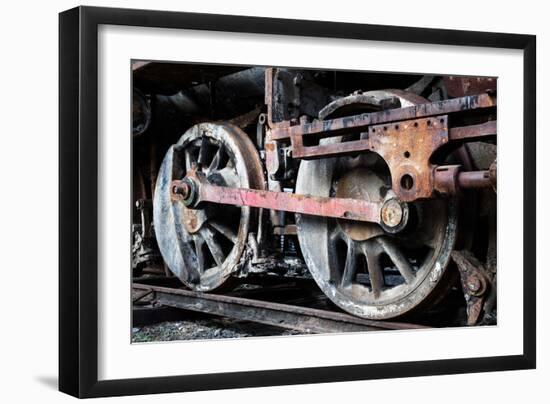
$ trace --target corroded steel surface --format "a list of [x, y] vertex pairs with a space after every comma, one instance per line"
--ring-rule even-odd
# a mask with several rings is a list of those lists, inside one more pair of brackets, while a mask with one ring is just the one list
[[493, 173], [489, 170], [473, 171], [469, 171], [461, 172], [461, 165], [450, 165], [448, 166], [439, 166], [434, 169], [434, 188], [438, 193], [449, 195], [456, 194], [460, 188], [466, 189], [475, 188], [485, 188], [496, 187], [496, 164], [493, 168]]
[[335, 136], [344, 132], [348, 133], [352, 131], [364, 131], [371, 125], [387, 123], [404, 120], [428, 117], [433, 116], [473, 110], [491, 108], [496, 107], [496, 97], [489, 94], [482, 94], [478, 95], [462, 97], [448, 100], [422, 104], [408, 107], [375, 112], [328, 120], [323, 121], [319, 120], [304, 124], [286, 127], [277, 127], [270, 130], [269, 134], [270, 140], [280, 140], [289, 139], [293, 136], [302, 136], [306, 137], [313, 136], [321, 137], [326, 136]]
[[368, 140], [371, 145], [371, 149], [383, 157], [390, 169], [392, 180], [392, 189], [401, 200], [408, 201], [431, 197], [433, 192], [432, 164], [430, 162], [430, 158], [434, 151], [448, 142], [448, 123], [446, 115], [401, 122], [390, 125], [378, 125], [371, 127]]
[[[192, 172], [188, 172], [185, 179], [196, 179], [197, 197], [193, 202], [193, 206], [200, 206], [201, 203], [206, 202], [238, 206], [246, 206], [271, 209], [305, 214], [376, 223], [380, 222], [381, 203], [358, 199], [319, 197], [291, 193], [228, 187], [209, 184]], [[172, 188], [178, 188], [182, 181], [176, 180], [172, 182]]]
[[473, 77], [451, 76], [446, 76], [442, 79], [449, 97], [460, 97], [468, 95], [477, 94], [491, 90], [496, 90], [497, 83], [497, 79], [492, 77]]
[[472, 141], [478, 139], [483, 138], [497, 134], [497, 124], [496, 120], [491, 120], [481, 124], [450, 128], [449, 137], [450, 140], [464, 140], [466, 139]]
[[492, 175], [488, 169], [483, 171], [479, 171], [463, 172], [459, 173], [457, 181], [460, 188], [485, 188], [492, 187], [496, 186], [495, 179], [496, 181], [496, 174]]
[[[447, 115], [440, 115], [431, 117], [369, 126], [366, 132], [361, 135], [361, 139], [355, 140], [320, 144], [316, 146], [303, 146], [304, 136], [293, 136], [293, 158], [313, 159], [355, 154], [359, 152], [374, 152], [382, 156], [389, 167], [392, 179], [392, 189], [401, 200], [406, 202], [433, 196], [433, 190], [438, 187], [434, 183], [434, 175], [438, 175], [439, 180], [443, 179], [442, 172], [434, 172], [436, 166], [430, 162], [432, 155], [440, 148], [453, 140], [472, 139], [496, 135], [496, 121], [491, 121], [481, 124], [453, 128], [449, 128], [449, 119]], [[446, 181], [452, 179], [457, 182], [456, 186], [469, 187], [490, 187], [492, 184], [485, 173], [463, 173], [455, 179], [447, 176]]]
[[309, 148], [302, 148], [297, 144], [292, 154], [296, 157], [312, 157], [314, 152], [316, 157], [325, 157], [355, 153], [362, 150], [374, 152], [383, 157], [390, 169], [392, 180], [392, 188], [398, 197], [404, 201], [411, 201], [421, 198], [430, 198], [433, 193], [433, 183], [432, 172], [434, 167], [430, 162], [430, 158], [435, 150], [448, 142], [448, 126], [447, 115], [435, 117], [403, 121], [396, 123], [370, 126], [366, 139], [339, 143], [331, 143]]

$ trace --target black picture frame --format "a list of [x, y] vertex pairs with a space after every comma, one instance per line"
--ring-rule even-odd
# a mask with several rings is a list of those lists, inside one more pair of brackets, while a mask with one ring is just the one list
[[[314, 383], [525, 369], [536, 368], [536, 168], [535, 154], [536, 140], [536, 36], [526, 35], [312, 21], [144, 10], [79, 7], [60, 13], [59, 18], [59, 251], [59, 390], [77, 397], [96, 397]], [[523, 355], [474, 358], [291, 369], [98, 381], [98, 271], [98, 104], [97, 88], [98, 82], [98, 28], [100, 24], [285, 35], [447, 45], [518, 49], [523, 50], [524, 59], [523, 188], [523, 252]]]

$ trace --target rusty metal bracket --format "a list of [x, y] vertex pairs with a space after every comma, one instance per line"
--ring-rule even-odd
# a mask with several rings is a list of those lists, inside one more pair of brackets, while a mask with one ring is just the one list
[[296, 134], [291, 135], [293, 157], [305, 159], [322, 158], [366, 152], [375, 152], [386, 161], [390, 170], [392, 181], [392, 189], [399, 199], [406, 202], [432, 197], [435, 190], [448, 194], [455, 193], [459, 187], [487, 187], [495, 186], [488, 171], [458, 173], [460, 166], [451, 171], [445, 168], [440, 169], [429, 161], [433, 153], [442, 146], [456, 139], [472, 139], [496, 133], [496, 125], [490, 124], [473, 125], [469, 127], [449, 128], [449, 115], [440, 115], [432, 117], [408, 120], [391, 123], [369, 126], [358, 140], [327, 143], [314, 146], [304, 146], [304, 137]]
[[368, 139], [372, 150], [381, 155], [389, 166], [392, 180], [392, 188], [398, 197], [404, 201], [411, 201], [421, 198], [430, 198], [433, 193], [433, 173], [434, 166], [430, 162], [430, 158], [434, 151], [449, 141], [448, 126], [448, 116], [439, 116], [431, 118], [426, 118], [401, 122], [390, 125], [386, 124], [371, 126]]
[[360, 140], [338, 143], [322, 144], [318, 146], [305, 147], [302, 142], [302, 136], [292, 135], [293, 157], [300, 158], [325, 157], [355, 153], [363, 151], [375, 152], [384, 158], [390, 169], [392, 180], [392, 189], [402, 201], [411, 201], [421, 198], [430, 198], [433, 193], [433, 171], [435, 166], [428, 161], [435, 150], [449, 141], [448, 122], [447, 115], [430, 118], [426, 118], [404, 121], [397, 123], [376, 125], [369, 127]]
[[[267, 135], [266, 154], [270, 171], [275, 172], [283, 167], [279, 162], [278, 145], [280, 141], [291, 143], [292, 158], [309, 160], [368, 152], [378, 153], [386, 162], [390, 170], [392, 181], [392, 189], [399, 199], [406, 202], [433, 197], [434, 190], [444, 193], [455, 193], [460, 186], [468, 187], [495, 186], [487, 172], [480, 172], [473, 174], [460, 173], [436, 172], [436, 166], [430, 163], [430, 159], [436, 150], [450, 142], [472, 141], [496, 136], [497, 125], [492, 116], [496, 107], [496, 97], [494, 93], [485, 93], [436, 102], [420, 104], [408, 107], [389, 109], [339, 118], [309, 122], [306, 118], [298, 124], [285, 121], [275, 124], [271, 121]], [[481, 111], [487, 121], [465, 126], [450, 126], [450, 116], [474, 110]], [[354, 134], [353, 140], [342, 137], [339, 142], [319, 142], [323, 138]], [[272, 88], [267, 85], [266, 90], [266, 103], [268, 103], [268, 116], [271, 109]], [[267, 72], [268, 84], [273, 80], [272, 72]], [[437, 185], [436, 180], [444, 182]]]
[[464, 293], [467, 305], [467, 325], [475, 325], [482, 317], [485, 302], [487, 298], [489, 290], [493, 287], [492, 283], [487, 274], [485, 268], [470, 251], [466, 250], [460, 251], [453, 251], [451, 255], [459, 270], [462, 288]]

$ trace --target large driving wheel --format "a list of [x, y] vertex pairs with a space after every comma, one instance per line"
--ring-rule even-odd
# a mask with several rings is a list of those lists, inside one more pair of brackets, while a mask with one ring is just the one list
[[[337, 305], [349, 313], [368, 319], [390, 319], [424, 309], [439, 300], [455, 278], [447, 268], [456, 238], [458, 204], [455, 199], [436, 199], [410, 203], [408, 226], [400, 232], [391, 234], [376, 224], [296, 214], [300, 247], [312, 276], [325, 294]], [[296, 189], [296, 193], [327, 197], [357, 198], [376, 202], [384, 200], [391, 192], [391, 180], [388, 167], [381, 157], [374, 153], [309, 161], [303, 161], [300, 165]], [[403, 92], [386, 94], [376, 92], [377, 95], [403, 97]], [[403, 107], [411, 104], [409, 97], [400, 100]], [[329, 138], [322, 142], [339, 142], [343, 138]]]
[[257, 219], [257, 212], [254, 208], [207, 204], [202, 209], [190, 209], [184, 206], [183, 202], [171, 199], [170, 185], [173, 180], [182, 179], [187, 171], [193, 167], [204, 173], [207, 181], [213, 184], [224, 186], [260, 189], [264, 188], [262, 167], [257, 151], [247, 135], [238, 128], [228, 124], [202, 123], [191, 128], [167, 152], [159, 171], [154, 198], [154, 224], [157, 241], [162, 255], [170, 270], [189, 288], [200, 291], [211, 291], [221, 286], [236, 269], [244, 248], [249, 230]]

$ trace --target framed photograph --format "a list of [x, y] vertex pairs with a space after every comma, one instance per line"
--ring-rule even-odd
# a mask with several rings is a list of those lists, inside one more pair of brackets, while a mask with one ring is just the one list
[[525, 35], [157, 11], [79, 7], [59, 14], [60, 135], [60, 258], [59, 389], [78, 398], [527, 369], [536, 367], [535, 222], [535, 95], [536, 37]]

